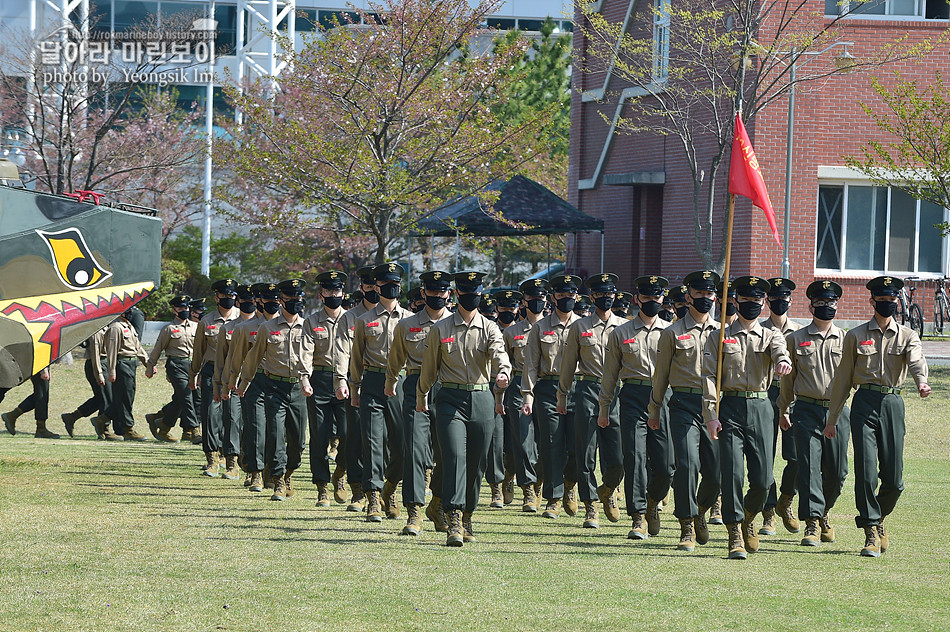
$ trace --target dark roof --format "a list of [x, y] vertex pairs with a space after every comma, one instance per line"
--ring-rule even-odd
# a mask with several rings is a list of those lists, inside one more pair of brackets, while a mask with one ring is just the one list
[[499, 214], [505, 219], [528, 227], [512, 226], [498, 220], [483, 209], [484, 203], [475, 195], [460, 199], [443, 206], [417, 225], [417, 233], [438, 236], [455, 236], [457, 225], [464, 233], [488, 236], [546, 234], [559, 234], [594, 231], [601, 232], [605, 229], [603, 220], [587, 215], [540, 184], [518, 174], [507, 181], [495, 181], [487, 186], [485, 190], [500, 191], [499, 197], [492, 207], [495, 214]]

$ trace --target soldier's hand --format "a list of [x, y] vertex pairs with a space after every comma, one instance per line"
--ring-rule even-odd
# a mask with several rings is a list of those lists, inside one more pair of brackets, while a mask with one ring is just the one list
[[527, 416], [531, 416], [532, 414], [532, 404], [533, 403], [528, 402], [524, 403], [521, 409], [522, 414], [526, 415]]
[[193, 391], [199, 390], [198, 389], [198, 378], [197, 376], [193, 379], [189, 380], [189, 389]]
[[499, 373], [496, 378], [496, 384], [499, 389], [506, 389], [508, 386], [510, 381], [508, 375], [504, 373]]
[[236, 388], [235, 391], [240, 398], [244, 398], [246, 388], [245, 390], [242, 386], [242, 388]]
[[417, 399], [417, 402], [415, 410], [418, 412], [423, 413], [428, 412], [428, 407], [426, 399], [422, 398], [423, 399]]
[[823, 430], [823, 434], [826, 438], [830, 439], [834, 439], [836, 436], [836, 426], [832, 424], [827, 423]]
[[918, 391], [920, 398], [924, 398], [928, 397], [931, 393], [931, 387], [925, 383], [918, 386]]
[[395, 387], [385, 387], [384, 390], [384, 395], [387, 397], [395, 397], [396, 393], [395, 392]]
[[660, 422], [659, 418], [655, 419], [648, 419], [648, 420], [647, 424], [650, 429], [655, 431], [660, 429]]
[[566, 405], [558, 404], [556, 409], [558, 414], [565, 415], [569, 412], [568, 411]]
[[155, 371], [154, 367], [147, 367], [145, 373], [146, 378], [150, 379], [154, 376], [155, 372]]
[[495, 413], [499, 415], [504, 415], [505, 413], [504, 404], [502, 403], [496, 403], [495, 406]]
[[714, 419], [707, 422], [707, 427], [712, 439], [717, 440], [719, 437], [719, 433], [722, 428], [720, 421], [718, 419]]
[[50, 379], [50, 373], [48, 368], [44, 368], [40, 373], [40, 378], [45, 381], [51, 380]]
[[223, 401], [227, 401], [230, 399], [231, 395], [231, 391], [229, 390], [223, 390], [225, 391], [221, 394], [220, 399]]
[[108, 378], [108, 379], [110, 383], [114, 383], [116, 380], [116, 376], [114, 375], [110, 375]]
[[609, 418], [604, 416], [598, 416], [597, 421], [597, 423], [598, 427], [603, 428], [607, 428], [609, 425]]
[[100, 386], [105, 386], [105, 380], [98, 380]]
[[783, 361], [779, 362], [775, 369], [775, 373], [780, 376], [785, 376], [790, 374], [792, 369], [791, 365], [787, 361]]
[[791, 427], [791, 423], [789, 414], [782, 414], [780, 421], [780, 428], [784, 431], [788, 431]]
[[344, 385], [336, 389], [336, 396], [338, 400], [346, 400], [349, 396], [348, 386]]
[[305, 397], [309, 397], [313, 395], [313, 389], [308, 381], [306, 382], [301, 382], [301, 389]]
[[213, 401], [216, 402], [221, 402], [222, 400], [222, 398], [220, 394], [214, 394], [213, 397]]

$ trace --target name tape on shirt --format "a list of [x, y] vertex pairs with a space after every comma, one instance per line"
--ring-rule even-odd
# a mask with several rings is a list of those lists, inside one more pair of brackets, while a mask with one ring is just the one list
[[209, 325], [205, 328], [208, 330], [213, 331], [217, 329], [217, 326], [215, 325]]
[[326, 328], [324, 327], [314, 327], [313, 330], [315, 332], [326, 332]]
[[593, 332], [582, 332], [581, 335], [581, 337], [593, 337]]
[[270, 331], [270, 335], [280, 335], [281, 332], [278, 330], [276, 331]]
[[441, 343], [454, 343], [455, 341], [455, 337], [453, 336], [454, 337], [441, 338]]
[[873, 346], [875, 341], [871, 340], [864, 340], [866, 341], [861, 341], [859, 344], [862, 346]]
[[249, 332], [249, 335], [255, 336], [259, 333], [256, 330], [254, 331]]
[[232, 329], [227, 331], [227, 335], [232, 335], [234, 330]]
[[629, 339], [622, 340], [623, 344], [628, 344], [635, 343], [638, 341], [634, 338], [629, 338]]
[[556, 335], [556, 331], [552, 330], [553, 331], [545, 331], [544, 330], [543, 335], [547, 336], [550, 335]]
[[422, 328], [420, 327], [410, 327], [409, 330], [410, 333], [417, 333], [422, 331]]
[[375, 322], [370, 322], [365, 326], [370, 327], [377, 327], [381, 324], [380, 323], [379, 321], [373, 321]]
[[692, 338], [693, 337], [689, 334], [685, 334], [683, 335], [677, 336], [677, 340], [688, 340]]
[[729, 344], [738, 344], [738, 339], [736, 338], [725, 338], [722, 343]]
[[525, 335], [517, 335], [513, 337], [513, 340], [521, 340], [525, 339]]
[[812, 346], [812, 341], [803, 341], [798, 344], [799, 347], [808, 347]]
[[171, 333], [180, 333], [181, 331], [181, 329], [179, 328], [173, 328], [175, 329], [171, 329]]

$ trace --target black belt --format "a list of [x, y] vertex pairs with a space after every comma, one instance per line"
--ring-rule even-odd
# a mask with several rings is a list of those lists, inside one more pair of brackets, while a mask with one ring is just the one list
[[728, 397], [735, 397], [747, 399], [767, 399], [768, 397], [767, 391], [723, 391], [722, 395]]
[[702, 389], [695, 388], [681, 387], [671, 387], [671, 390], [674, 392], [690, 394], [701, 394], [703, 393]]
[[286, 377], [280, 376], [273, 374], [267, 373], [265, 372], [266, 377], [273, 380], [288, 383], [299, 383], [299, 377]]
[[896, 388], [884, 386], [880, 386], [875, 384], [862, 384], [857, 388], [878, 392], [884, 394], [894, 394], [899, 395], [903, 392], [901, 388]]
[[795, 398], [799, 401], [819, 406], [826, 408], [830, 407], [830, 400], [817, 399], [803, 396], [798, 396]]
[[441, 383], [441, 387], [455, 390], [470, 391], [489, 391], [490, 385], [486, 383], [482, 384], [475, 384]]

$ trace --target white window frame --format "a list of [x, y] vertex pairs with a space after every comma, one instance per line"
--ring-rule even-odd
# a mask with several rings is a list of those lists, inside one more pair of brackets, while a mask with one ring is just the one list
[[[815, 247], [813, 265], [816, 276], [827, 276], [863, 278], [884, 275], [903, 277], [912, 276], [928, 279], [935, 279], [950, 276], [950, 237], [943, 237], [941, 244], [941, 272], [919, 271], [920, 235], [920, 219], [921, 201], [916, 199], [915, 214], [914, 270], [896, 270], [888, 269], [890, 251], [891, 215], [891, 199], [892, 187], [886, 187], [887, 200], [884, 245], [885, 270], [859, 269], [846, 269], [849, 189], [854, 186], [881, 188], [866, 180], [832, 179], [820, 179], [815, 200], [816, 219]], [[841, 232], [836, 236], [839, 247], [839, 268], [822, 268], [817, 265], [819, 235], [817, 231], [820, 210], [820, 188], [828, 186], [843, 187], [841, 203]], [[944, 207], [943, 222], [950, 222], [950, 209]]]
[[[925, 17], [926, 4], [927, 0], [915, 0], [915, 10], [913, 14], [902, 13], [898, 14], [890, 13], [893, 0], [884, 0], [885, 4], [885, 10], [884, 14], [874, 14], [856, 13], [845, 16], [846, 19], [879, 20], [911, 20], [916, 21], [920, 20], [941, 21], [945, 21], [945, 19], [929, 19]], [[826, 14], [826, 17], [836, 17], [852, 9], [848, 0], [844, 0], [840, 5], [838, 14]], [[859, 1], [852, 3], [856, 5], [865, 4]]]
[[653, 11], [653, 55], [651, 75], [655, 83], [665, 83], [668, 78], [670, 50], [670, 17], [669, 8], [671, 0], [654, 0]]

